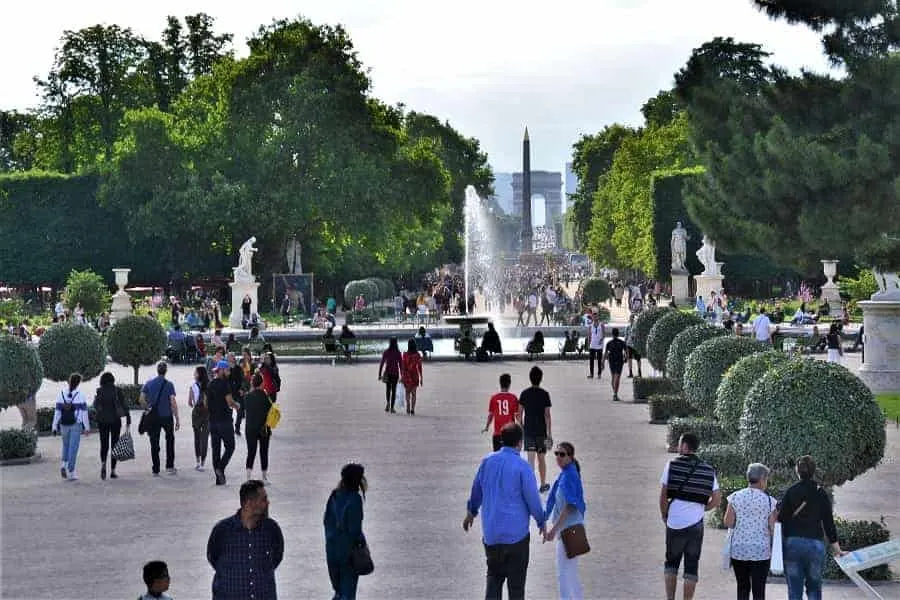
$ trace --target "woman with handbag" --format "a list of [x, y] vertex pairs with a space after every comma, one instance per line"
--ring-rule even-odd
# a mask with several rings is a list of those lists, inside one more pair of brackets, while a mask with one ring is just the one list
[[188, 405], [192, 408], [191, 417], [192, 427], [194, 435], [194, 442], [196, 463], [195, 470], [203, 472], [209, 444], [209, 417], [206, 396], [206, 391], [208, 383], [208, 373], [205, 366], [197, 366], [194, 373], [194, 382], [189, 390], [188, 399]]
[[775, 506], [777, 501], [766, 493], [767, 481], [769, 470], [764, 464], [754, 463], [748, 466], [746, 474], [748, 486], [731, 494], [727, 499], [728, 503], [724, 518], [724, 524], [730, 531], [726, 548], [736, 579], [738, 600], [749, 600], [751, 593], [754, 600], [764, 600], [766, 582], [769, 571], [772, 548], [773, 532], [776, 519]]
[[[107, 476], [107, 458], [111, 448], [115, 447], [120, 437], [121, 431], [121, 418], [126, 417], [126, 427], [130, 429], [131, 423], [131, 417], [122, 392], [115, 384], [115, 376], [109, 372], [104, 372], [100, 378], [100, 385], [97, 389], [93, 406], [96, 412], [96, 417], [100, 438], [101, 480], [105, 480]], [[111, 459], [110, 478], [114, 480], [118, 477], [116, 473], [117, 461], [114, 455]]]
[[359, 575], [368, 574], [372, 569], [371, 560], [362, 527], [363, 515], [363, 501], [367, 487], [367, 483], [362, 465], [351, 463], [344, 466], [341, 471], [341, 480], [336, 489], [332, 491], [326, 504], [323, 521], [326, 541], [326, 559], [330, 580], [335, 593], [332, 600], [355, 600]]
[[[548, 527], [544, 536], [544, 542], [557, 538], [556, 559], [559, 593], [560, 600], [581, 600], [583, 596], [583, 589], [579, 578], [577, 556], [589, 552], [584, 526], [584, 516], [586, 509], [580, 472], [580, 465], [574, 455], [574, 446], [568, 442], [560, 442], [555, 451], [556, 461], [561, 471], [549, 493], [545, 511]], [[552, 519], [553, 527], [548, 526]]]

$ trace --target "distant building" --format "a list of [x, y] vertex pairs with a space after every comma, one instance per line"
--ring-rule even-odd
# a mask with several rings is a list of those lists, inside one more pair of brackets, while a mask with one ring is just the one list
[[[531, 184], [532, 198], [541, 195], [544, 199], [544, 206], [545, 224], [553, 224], [556, 217], [562, 213], [562, 176], [561, 172], [538, 171], [531, 169]], [[521, 216], [523, 203], [522, 190], [522, 172], [512, 173], [513, 203], [513, 214]]]

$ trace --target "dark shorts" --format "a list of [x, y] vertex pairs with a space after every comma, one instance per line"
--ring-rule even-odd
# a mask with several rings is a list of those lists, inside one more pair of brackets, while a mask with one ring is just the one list
[[624, 365], [623, 363], [609, 362], [609, 369], [612, 374], [620, 375], [622, 373]]
[[640, 361], [642, 357], [639, 352], [637, 352], [634, 348], [630, 347], [627, 348], [628, 352], [629, 358], [632, 359]]
[[539, 454], [544, 454], [547, 452], [546, 443], [546, 437], [542, 435], [539, 436], [526, 433], [524, 435], [524, 450], [535, 452]]
[[683, 529], [676, 529], [666, 528], [666, 548], [664, 572], [671, 575], [677, 575], [682, 558], [684, 559], [684, 567], [683, 578], [688, 581], [698, 581], [698, 570], [704, 531], [702, 520], [696, 524]]
[[500, 435], [493, 435], [492, 437], [492, 441], [493, 451], [497, 451], [501, 449], [502, 445], [502, 439]]

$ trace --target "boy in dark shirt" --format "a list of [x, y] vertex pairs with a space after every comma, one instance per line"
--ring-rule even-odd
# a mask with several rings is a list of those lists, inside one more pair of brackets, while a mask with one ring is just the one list
[[609, 365], [613, 392], [613, 401], [619, 401], [618, 391], [623, 368], [628, 355], [628, 348], [624, 341], [619, 338], [619, 328], [612, 328], [612, 339], [606, 344], [605, 353], [605, 358]]
[[539, 386], [542, 380], [542, 370], [536, 366], [531, 369], [529, 377], [532, 386], [521, 392], [519, 399], [520, 410], [524, 411], [524, 448], [527, 453], [529, 465], [533, 470], [536, 454], [538, 463], [538, 470], [541, 484], [539, 489], [542, 494], [551, 488], [546, 482], [546, 470], [545, 455], [548, 447], [552, 446], [550, 406], [551, 402], [549, 393]]

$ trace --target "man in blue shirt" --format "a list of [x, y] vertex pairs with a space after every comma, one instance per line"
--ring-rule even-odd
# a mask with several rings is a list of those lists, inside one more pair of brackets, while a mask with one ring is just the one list
[[501, 599], [503, 584], [506, 580], [510, 600], [523, 599], [525, 594], [525, 584], [530, 550], [529, 516], [533, 517], [542, 533], [545, 529], [545, 517], [533, 471], [520, 455], [523, 437], [522, 427], [516, 423], [509, 423], [501, 431], [502, 448], [483, 459], [473, 482], [470, 498], [467, 504], [467, 515], [463, 522], [463, 530], [468, 531], [479, 511], [482, 507], [483, 540], [487, 561], [486, 600]]
[[166, 445], [166, 470], [169, 475], [175, 475], [177, 471], [174, 464], [175, 444], [174, 432], [178, 430], [180, 426], [175, 391], [173, 383], [166, 379], [167, 367], [167, 362], [159, 362], [157, 366], [158, 376], [148, 381], [143, 385], [140, 395], [140, 403], [149, 411], [147, 419], [148, 423], [147, 433], [150, 440], [151, 450], [152, 471], [154, 476], [158, 477], [160, 472], [160, 437], [161, 431], [165, 431]]

